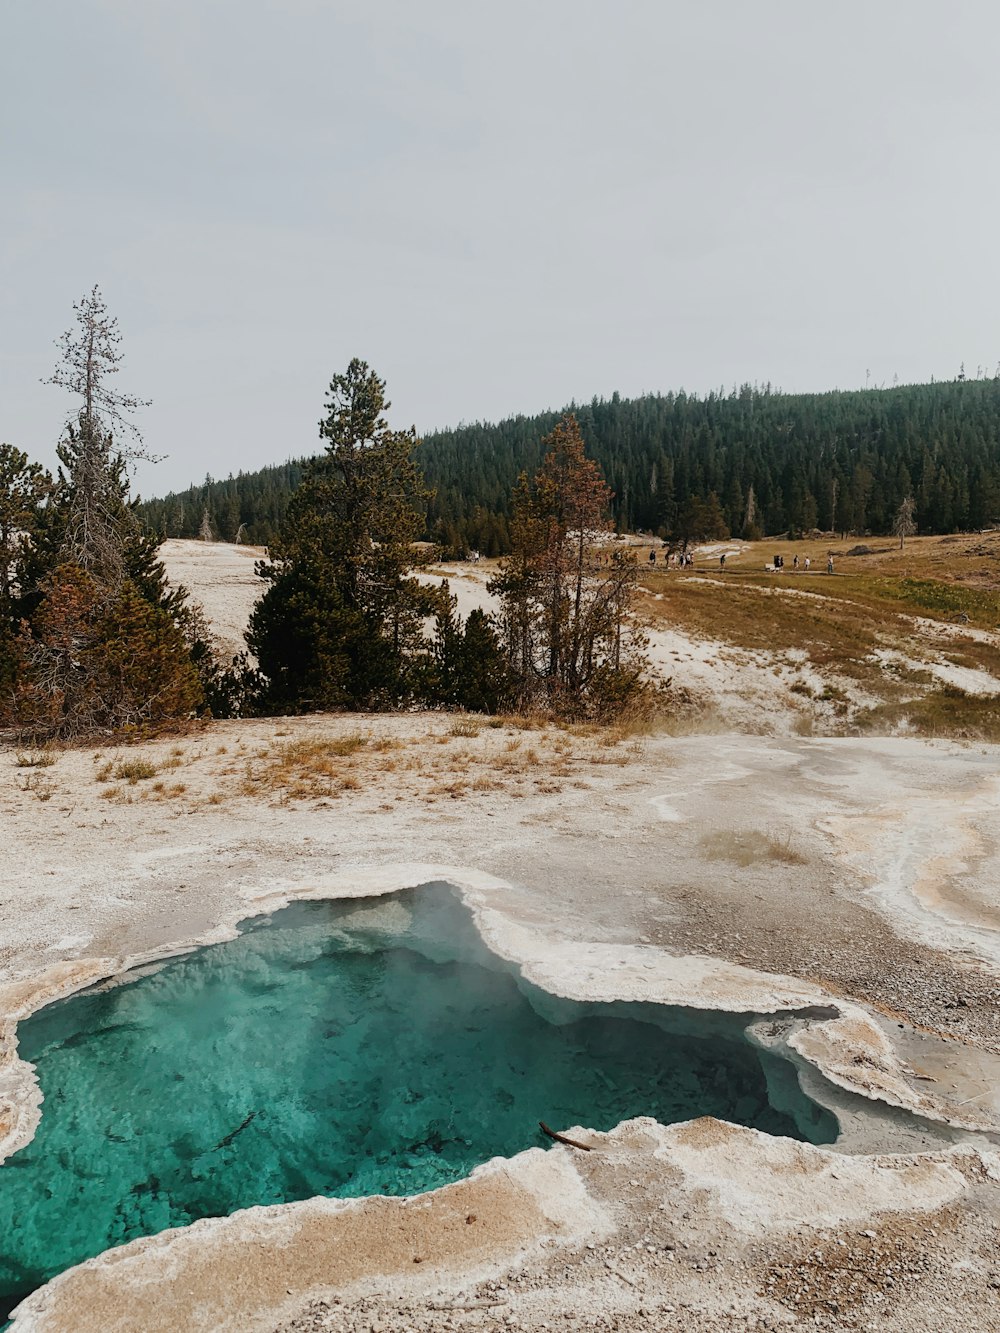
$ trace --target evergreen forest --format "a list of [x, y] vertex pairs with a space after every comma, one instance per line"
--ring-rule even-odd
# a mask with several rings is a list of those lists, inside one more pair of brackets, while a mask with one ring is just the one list
[[[857, 534], [890, 532], [899, 506], [911, 496], [920, 533], [983, 529], [1000, 519], [1000, 378], [953, 381], [817, 394], [784, 394], [765, 385], [699, 396], [679, 392], [624, 399], [618, 395], [567, 408], [577, 417], [588, 455], [597, 461], [613, 493], [612, 516], [618, 530], [655, 532], [676, 543], [723, 536], [795, 535], [817, 529]], [[520, 473], [534, 473], [542, 462], [544, 440], [563, 415], [556, 411], [434, 432], [424, 437], [417, 456], [429, 490], [424, 535], [455, 554], [474, 548], [491, 557], [509, 552], [512, 496]], [[149, 529], [161, 537], [214, 537], [267, 545], [276, 535], [289, 498], [301, 481], [304, 459], [204, 484], [142, 504], [140, 512]]]

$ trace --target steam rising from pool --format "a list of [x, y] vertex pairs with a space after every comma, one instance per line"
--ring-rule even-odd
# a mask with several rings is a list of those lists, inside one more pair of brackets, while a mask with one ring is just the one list
[[240, 936], [55, 1004], [19, 1024], [20, 1055], [35, 1065], [45, 1099], [37, 1136], [0, 1167], [0, 1313], [67, 1266], [140, 1236], [251, 1206], [328, 1196], [419, 1193], [465, 1176], [480, 1162], [542, 1143], [537, 1123], [607, 1129], [636, 1114], [669, 1123], [707, 1114], [818, 1143], [836, 1138], [836, 1121], [801, 1092], [793, 1065], [750, 1044], [743, 1032], [751, 1018], [633, 1003], [585, 1004], [558, 999], [532, 986], [485, 948], [466, 909], [446, 886], [428, 886], [386, 898], [301, 903], [244, 924]]

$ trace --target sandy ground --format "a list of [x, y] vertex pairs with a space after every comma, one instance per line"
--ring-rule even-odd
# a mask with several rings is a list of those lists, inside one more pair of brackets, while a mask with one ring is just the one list
[[[365, 893], [442, 876], [464, 886], [486, 939], [560, 993], [654, 995], [666, 1000], [760, 1011], [791, 1007], [814, 1017], [773, 1024], [774, 1038], [832, 1078], [846, 1138], [833, 1149], [816, 1149], [706, 1120], [666, 1129], [638, 1120], [603, 1136], [578, 1128], [594, 1152], [556, 1147], [485, 1166], [471, 1180], [414, 1201], [319, 1202], [246, 1212], [131, 1244], [66, 1274], [25, 1303], [14, 1329], [49, 1330], [426, 1330], [472, 1328], [675, 1330], [883, 1329], [1000, 1330], [1000, 1161], [995, 1130], [1000, 1114], [1000, 795], [997, 747], [908, 740], [739, 735], [621, 736], [416, 715], [230, 722], [125, 750], [66, 750], [44, 767], [30, 754], [0, 751], [0, 1012], [9, 1019], [68, 989], [188, 942], [222, 937], [238, 920], [294, 895]], [[0, 1129], [9, 1149], [32, 1132], [38, 1109], [8, 1033], [0, 1039]], [[230, 580], [218, 594], [235, 626], [254, 585], [250, 553], [204, 547]], [[468, 608], [481, 593], [477, 571], [460, 581]], [[128, 777], [135, 759], [147, 760], [148, 777]]]
[[252, 607], [267, 585], [253, 573], [255, 562], [265, 557], [266, 549], [262, 547], [170, 539], [161, 544], [159, 555], [172, 582], [184, 586], [205, 611], [221, 656], [225, 659], [246, 651], [244, 634]]
[[[998, 1039], [997, 752], [918, 742], [711, 737], [622, 739], [458, 725], [441, 716], [222, 723], [189, 737], [116, 752], [66, 751], [47, 769], [18, 768], [15, 754], [3, 755], [0, 813], [12, 852], [0, 887], [3, 1005], [8, 1014], [37, 1002], [42, 975], [51, 994], [183, 941], [209, 938], [288, 893], [338, 893], [391, 882], [400, 862], [450, 863], [449, 878], [490, 876], [483, 901], [526, 940], [518, 947], [575, 983], [593, 993], [636, 947], [701, 1004], [721, 984], [721, 1003], [752, 1009], [773, 986], [793, 985], [858, 1002], [892, 1040], [904, 1086], [959, 1121], [998, 1113]], [[483, 1302], [500, 1282], [503, 1305], [446, 1312], [456, 1327], [507, 1324], [566, 1327], [690, 1328], [840, 1327], [851, 1328], [886, 1308], [899, 1328], [992, 1327], [997, 1159], [987, 1138], [949, 1148], [938, 1134], [871, 1117], [878, 1150], [921, 1154], [901, 1177], [901, 1159], [861, 1154], [864, 1170], [832, 1205], [829, 1179], [843, 1153], [783, 1146], [772, 1183], [785, 1212], [764, 1209], [759, 1182], [775, 1142], [740, 1130], [737, 1147], [713, 1127], [691, 1180], [674, 1147], [678, 1131], [622, 1130], [593, 1163], [564, 1150], [571, 1183], [532, 1187], [543, 1202], [516, 1211], [516, 1240], [465, 1260], [441, 1239], [431, 1275], [398, 1275], [393, 1227], [372, 1231], [368, 1277], [295, 1260], [299, 1221], [244, 1220], [271, 1229], [263, 1249], [248, 1248], [247, 1232], [200, 1224], [168, 1263], [200, 1265], [201, 1278], [162, 1284], [165, 1238], [123, 1249], [113, 1268], [89, 1264], [51, 1287], [25, 1328], [275, 1328], [445, 1328], [439, 1307]], [[851, 1251], [859, 1323], [809, 1294], [805, 1324], [794, 1313], [807, 1293], [850, 1281], [815, 1269], [814, 1247]], [[371, 738], [332, 777], [299, 776], [286, 754], [360, 732]], [[575, 1179], [604, 1220], [565, 1237], [553, 1224]], [[228, 1323], [207, 1295], [221, 1270], [247, 1296]], [[873, 1271], [898, 1241], [911, 1278], [894, 1294]], [[144, 756], [158, 774], [131, 785], [104, 768]], [[757, 990], [735, 992], [712, 958], [754, 969]], [[171, 1302], [190, 1289], [209, 1302], [201, 1316]], [[492, 1216], [492, 1187], [482, 1180], [471, 1212]], [[137, 1315], [137, 1290], [151, 1290], [161, 1316]], [[899, 1187], [883, 1198], [866, 1173], [885, 1171]], [[314, 1240], [323, 1255], [340, 1253], [343, 1240]], [[734, 1177], [732, 1154], [754, 1169]], [[119, 1285], [128, 1258], [135, 1288]], [[273, 1248], [278, 1276], [265, 1280]], [[748, 1232], [731, 1218], [756, 1217]], [[865, 1067], [866, 1031], [856, 1046]]]

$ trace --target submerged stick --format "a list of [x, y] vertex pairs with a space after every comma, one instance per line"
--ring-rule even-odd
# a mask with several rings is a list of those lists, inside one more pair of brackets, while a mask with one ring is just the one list
[[214, 1150], [218, 1150], [230, 1145], [237, 1135], [241, 1133], [255, 1118], [257, 1111], [253, 1110], [237, 1128], [225, 1136], [216, 1146]]
[[556, 1141], [583, 1151], [591, 1152], [591, 1147], [552, 1130], [544, 1121], [539, 1121], [539, 1127], [544, 1134]]
[[610, 1272], [635, 1289], [638, 1285], [633, 1279], [622, 1272], [609, 1261], [604, 1261], [605, 1266]]

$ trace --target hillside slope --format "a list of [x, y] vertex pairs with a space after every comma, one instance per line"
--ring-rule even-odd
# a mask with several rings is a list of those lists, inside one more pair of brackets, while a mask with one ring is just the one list
[[[622, 530], [671, 530], [692, 536], [810, 531], [888, 532], [901, 500], [913, 496], [920, 532], [937, 533], [983, 528], [1000, 516], [1000, 380], [991, 379], [819, 394], [786, 394], [752, 387], [700, 397], [682, 392], [574, 405], [589, 451], [601, 465], [615, 495], [614, 517]], [[520, 472], [538, 467], [544, 438], [561, 414], [548, 412], [426, 434], [418, 456], [434, 495], [427, 512], [428, 534], [455, 548], [465, 544], [493, 556], [506, 550], [510, 494]], [[303, 468], [300, 460], [191, 488], [144, 504], [141, 511], [150, 528], [171, 537], [196, 537], [206, 509], [216, 535], [231, 541], [242, 523], [245, 541], [270, 541]], [[711, 505], [710, 527], [696, 504]]]
[[[981, 537], [919, 538], [850, 556], [851, 545], [816, 542], [785, 543], [785, 573], [766, 572], [775, 544], [719, 542], [698, 547], [690, 570], [648, 566], [649, 546], [635, 546], [642, 568], [640, 605], [654, 676], [670, 684], [669, 724], [677, 729], [736, 730], [775, 735], [910, 734], [1000, 739], [1000, 597], [994, 572], [1000, 557], [1000, 533]], [[245, 651], [243, 635], [253, 606], [265, 586], [253, 573], [262, 548], [170, 539], [160, 549], [171, 581], [184, 584], [203, 606], [223, 656]], [[463, 616], [476, 606], [493, 608], [487, 584], [495, 562], [451, 562], [426, 569], [424, 579], [447, 579]], [[828, 551], [833, 553], [835, 575], [825, 574]]]

